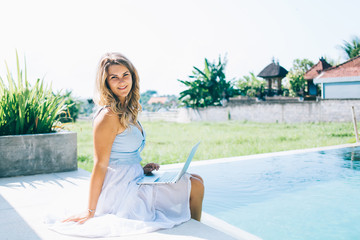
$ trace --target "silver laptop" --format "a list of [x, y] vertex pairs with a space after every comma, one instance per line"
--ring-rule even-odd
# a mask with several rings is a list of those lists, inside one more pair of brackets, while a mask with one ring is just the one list
[[166, 184], [175, 183], [184, 175], [188, 168], [191, 162], [200, 143], [199, 141], [192, 149], [188, 157], [188, 158], [183, 167], [180, 171], [176, 172], [171, 172], [155, 173], [155, 172], [146, 175], [137, 182], [137, 184], [141, 185], [146, 184]]

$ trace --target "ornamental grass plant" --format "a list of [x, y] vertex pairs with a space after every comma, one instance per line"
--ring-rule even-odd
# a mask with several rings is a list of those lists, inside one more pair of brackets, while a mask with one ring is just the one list
[[57, 116], [66, 110], [65, 99], [59, 94], [54, 94], [52, 91], [51, 85], [45, 85], [43, 80], [37, 79], [35, 85], [31, 86], [27, 78], [26, 60], [24, 64], [25, 66], [24, 73], [20, 68], [18, 55], [16, 52], [17, 74], [17, 82], [13, 77], [6, 63], [5, 63], [7, 71], [6, 83], [0, 75], [0, 135], [13, 135], [28, 134], [51, 133], [64, 126], [57, 120]]

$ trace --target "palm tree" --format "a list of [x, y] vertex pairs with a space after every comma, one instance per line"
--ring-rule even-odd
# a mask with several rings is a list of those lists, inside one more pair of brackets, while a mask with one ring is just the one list
[[353, 41], [348, 42], [344, 40], [344, 45], [339, 47], [347, 54], [348, 58], [352, 58], [358, 56], [360, 53], [360, 38], [356, 36], [354, 36], [352, 40]]

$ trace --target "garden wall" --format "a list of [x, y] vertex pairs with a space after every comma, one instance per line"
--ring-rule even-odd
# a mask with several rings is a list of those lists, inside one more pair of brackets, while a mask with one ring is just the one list
[[[179, 114], [180, 110], [176, 109], [177, 110], [173, 110], [164, 112], [141, 112], [140, 117], [139, 115], [140, 121], [165, 121], [174, 122], [178, 122], [179, 118]], [[187, 121], [189, 121], [188, 119]]]
[[292, 100], [272, 101], [257, 101], [250, 99], [248, 100], [234, 100], [230, 101], [227, 107], [210, 107], [203, 109], [196, 110], [190, 109], [181, 109], [186, 112], [186, 114], [182, 114], [184, 122], [189, 121], [226, 121], [230, 119], [233, 120], [259, 122], [284, 122], [288, 123], [305, 122], [348, 122], [352, 120], [351, 106], [355, 106], [357, 120], [360, 120], [360, 99], [338, 100], [301, 101]]
[[184, 108], [180, 109], [176, 112], [148, 113], [141, 113], [140, 120], [150, 121], [155, 120], [159, 120], [179, 122], [204, 121], [225, 121], [230, 120], [261, 122], [284, 122], [288, 123], [305, 122], [348, 122], [352, 121], [351, 106], [355, 106], [356, 115], [359, 122], [360, 118], [360, 99], [336, 100], [300, 101], [296, 99], [257, 101], [254, 99], [240, 99], [236, 100], [231, 100], [226, 107], [210, 107], [195, 110], [190, 108]]

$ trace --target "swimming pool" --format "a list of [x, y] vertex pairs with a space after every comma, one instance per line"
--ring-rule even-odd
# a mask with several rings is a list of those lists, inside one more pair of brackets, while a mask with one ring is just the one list
[[360, 146], [351, 147], [279, 156], [228, 162], [224, 163], [193, 165], [188, 171], [199, 173], [205, 180], [206, 189], [203, 210], [229, 223], [264, 239], [337, 239], [360, 239]]

